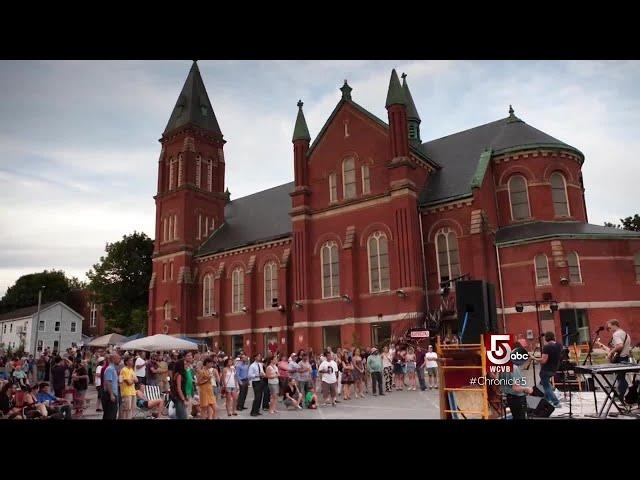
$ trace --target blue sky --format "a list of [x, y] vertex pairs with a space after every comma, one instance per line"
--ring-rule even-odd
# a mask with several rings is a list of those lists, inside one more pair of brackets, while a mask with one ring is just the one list
[[[339, 88], [347, 77], [355, 101], [386, 121], [384, 103], [391, 68], [405, 73], [422, 120], [421, 131], [423, 142], [505, 117], [510, 103], [522, 120], [581, 150], [586, 156], [583, 170], [590, 223], [602, 224], [640, 211], [637, 181], [640, 177], [640, 61], [204, 61], [198, 64], [226, 141], [227, 183], [233, 199], [292, 180], [293, 174], [291, 136], [299, 97], [305, 102], [305, 113], [312, 138], [317, 134], [340, 97]], [[160, 138], [192, 61], [1, 61], [0, 68], [0, 219], [0, 296], [20, 275], [54, 267], [81, 278], [103, 253], [105, 245], [136, 229], [153, 237], [154, 201]]]

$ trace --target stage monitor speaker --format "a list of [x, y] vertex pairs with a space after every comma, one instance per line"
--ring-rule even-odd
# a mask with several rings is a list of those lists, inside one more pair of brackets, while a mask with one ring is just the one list
[[457, 315], [458, 319], [457, 326], [457, 332], [461, 343], [479, 343], [481, 334], [493, 332], [497, 334], [497, 321], [495, 295], [495, 287], [487, 282], [480, 280], [468, 280], [456, 282], [456, 293]]
[[552, 414], [555, 409], [548, 401], [544, 398], [533, 396], [526, 396], [528, 414], [530, 417], [547, 418]]

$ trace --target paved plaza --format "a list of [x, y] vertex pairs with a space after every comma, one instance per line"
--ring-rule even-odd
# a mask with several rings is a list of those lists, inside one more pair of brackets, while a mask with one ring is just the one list
[[[345, 401], [339, 398], [339, 403], [335, 406], [320, 407], [316, 410], [286, 410], [282, 402], [278, 402], [278, 413], [270, 414], [266, 411], [261, 411], [262, 415], [258, 417], [250, 417], [250, 411], [253, 395], [250, 388], [245, 405], [248, 409], [238, 412], [238, 417], [228, 417], [222, 400], [218, 400], [218, 415], [221, 420], [233, 420], [248, 419], [257, 421], [278, 419], [295, 420], [301, 419], [306, 420], [360, 419], [373, 420], [426, 419], [439, 419], [439, 390], [415, 391], [397, 391], [380, 396], [367, 395], [362, 398]], [[102, 419], [102, 413], [95, 411], [96, 393], [95, 389], [92, 385], [87, 393], [87, 399], [90, 399], [90, 407], [85, 412], [83, 419]]]

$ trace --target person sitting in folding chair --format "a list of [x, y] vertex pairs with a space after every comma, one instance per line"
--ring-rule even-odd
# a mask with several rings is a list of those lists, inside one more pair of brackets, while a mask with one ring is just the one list
[[139, 387], [136, 391], [136, 405], [138, 412], [146, 416], [146, 412], [151, 411], [153, 418], [159, 418], [162, 412], [165, 403], [159, 388], [158, 386], [150, 385], [139, 385]]

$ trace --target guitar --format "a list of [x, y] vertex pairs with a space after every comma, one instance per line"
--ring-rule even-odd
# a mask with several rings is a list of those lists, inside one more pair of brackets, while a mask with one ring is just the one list
[[615, 351], [609, 346], [605, 345], [600, 342], [600, 338], [597, 338], [597, 339], [594, 343], [598, 345], [601, 348], [607, 353], [607, 357], [610, 361], [612, 363], [616, 363], [616, 360], [620, 353], [621, 352]]

